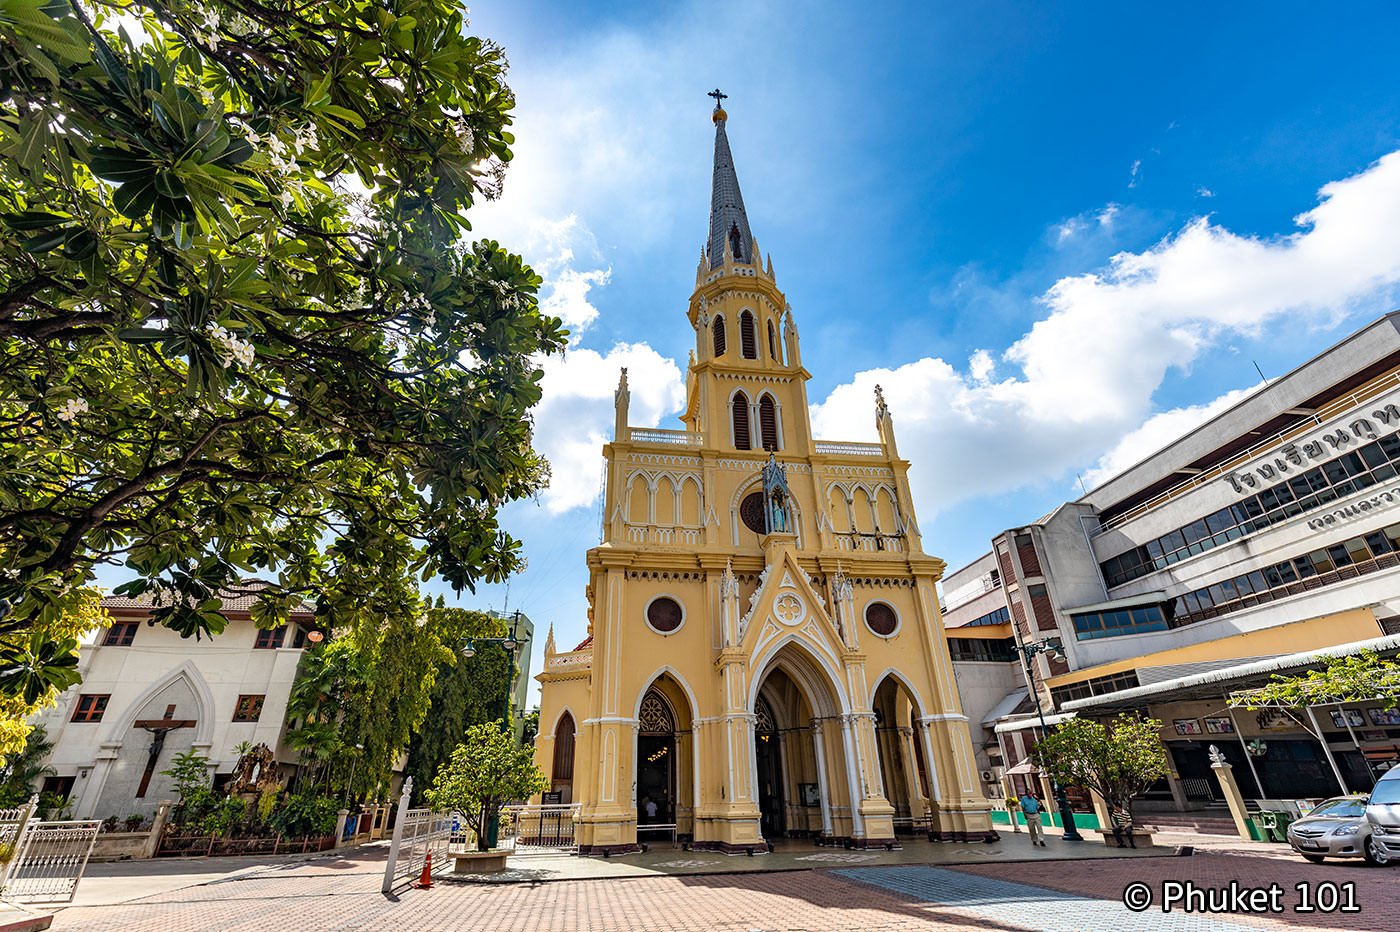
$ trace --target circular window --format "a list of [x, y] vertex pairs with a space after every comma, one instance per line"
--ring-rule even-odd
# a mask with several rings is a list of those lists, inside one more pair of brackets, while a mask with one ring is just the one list
[[899, 624], [898, 617], [893, 608], [882, 602], [871, 602], [865, 610], [865, 620], [869, 630], [882, 637], [890, 637], [897, 631]]
[[684, 612], [679, 602], [668, 596], [655, 597], [646, 608], [646, 617], [648, 625], [654, 630], [663, 634], [668, 634], [677, 630], [681, 625], [684, 619]]
[[746, 527], [760, 535], [767, 533], [763, 492], [755, 491], [746, 496], [740, 503], [740, 516]]

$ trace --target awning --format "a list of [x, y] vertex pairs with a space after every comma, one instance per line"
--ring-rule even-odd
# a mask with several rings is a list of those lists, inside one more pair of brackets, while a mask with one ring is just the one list
[[[999, 734], [1019, 731], [1040, 727], [1041, 722], [1038, 716], [1032, 715], [1022, 718], [1003, 722], [997, 725], [994, 730]], [[1052, 728], [1057, 725], [1070, 720], [1076, 717], [1075, 712], [1044, 715], [1044, 721], [1046, 728]]]
[[1035, 767], [1028, 758], [1018, 763], [1004, 772], [1002, 776], [1028, 775], [1040, 773], [1039, 768]]
[[1028, 691], [1024, 688], [1011, 692], [994, 706], [980, 722], [985, 727], [994, 726], [998, 720], [1012, 713], [1024, 702], [1028, 700]]

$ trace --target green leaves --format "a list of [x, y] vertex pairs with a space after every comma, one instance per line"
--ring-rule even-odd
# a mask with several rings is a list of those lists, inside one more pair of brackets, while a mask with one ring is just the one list
[[27, 704], [34, 704], [51, 689], [61, 691], [79, 682], [77, 643], [73, 638], [47, 640], [42, 632], [35, 632], [25, 644], [0, 646], [0, 694], [15, 696]]
[[549, 784], [533, 760], [533, 747], [516, 747], [513, 737], [503, 731], [497, 722], [471, 726], [467, 731], [465, 741], [454, 749], [450, 761], [438, 772], [425, 796], [430, 806], [437, 810], [455, 810], [464, 813], [477, 834], [479, 850], [486, 850], [486, 825], [505, 802], [515, 799], [526, 799], [544, 790]]
[[1093, 789], [1111, 805], [1131, 810], [1131, 800], [1167, 774], [1168, 768], [1167, 753], [1159, 737], [1162, 726], [1160, 721], [1121, 714], [1107, 723], [1084, 718], [1075, 718], [1063, 723], [1036, 743], [1031, 757], [1061, 784], [1081, 785]]

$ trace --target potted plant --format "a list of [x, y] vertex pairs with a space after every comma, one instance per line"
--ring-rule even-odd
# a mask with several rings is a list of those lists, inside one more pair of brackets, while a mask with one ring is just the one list
[[467, 730], [465, 741], [454, 749], [450, 759], [439, 771], [431, 787], [424, 795], [434, 810], [460, 812], [477, 837], [477, 853], [455, 854], [457, 872], [480, 873], [505, 869], [506, 851], [491, 851], [487, 845], [488, 827], [505, 803], [514, 799], [525, 799], [546, 789], [547, 782], [533, 760], [533, 748], [516, 746], [513, 735], [502, 731], [498, 722], [474, 725]]

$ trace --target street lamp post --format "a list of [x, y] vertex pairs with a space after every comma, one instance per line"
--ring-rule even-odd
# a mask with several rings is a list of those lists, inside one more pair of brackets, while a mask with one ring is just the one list
[[[468, 638], [461, 652], [464, 657], [469, 659], [475, 655], [477, 644], [500, 644], [506, 653], [509, 664], [502, 701], [501, 725], [504, 733], [512, 734], [509, 710], [511, 687], [516, 671], [515, 652], [519, 646], [518, 635], [520, 614], [517, 610], [513, 616], [510, 633], [503, 638], [486, 638], [480, 637]], [[499, 813], [492, 815], [487, 825], [487, 846], [493, 848], [497, 845], [499, 838]]]
[[[1042, 738], [1048, 733], [1042, 706], [1036, 682], [1032, 660], [1037, 654], [1045, 653], [1053, 659], [1062, 658], [1063, 642], [1058, 638], [1053, 637], [1031, 642], [1018, 643], [1013, 646], [1021, 656], [1027, 676], [1031, 694], [1034, 700], [1041, 731]], [[1064, 789], [1051, 773], [1052, 789], [1055, 795], [1063, 826], [1062, 840], [1071, 842], [1084, 840], [1075, 827], [1073, 813]]]

